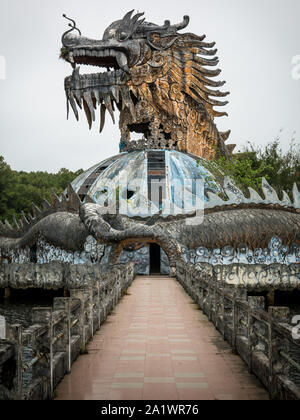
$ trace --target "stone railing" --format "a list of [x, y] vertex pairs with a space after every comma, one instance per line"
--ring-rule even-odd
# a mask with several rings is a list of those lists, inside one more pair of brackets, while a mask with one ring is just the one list
[[[33, 325], [25, 329], [20, 325], [6, 325], [6, 340], [0, 340], [0, 399], [51, 399], [55, 388], [64, 375], [70, 372], [72, 364], [79, 354], [86, 352], [86, 345], [103, 322], [134, 279], [134, 268], [132, 263], [109, 266], [107, 270], [101, 268], [101, 273], [95, 281], [92, 271], [99, 274], [97, 266], [82, 266], [69, 269], [76, 271], [77, 275], [72, 284], [78, 288], [69, 288], [70, 297], [55, 297], [53, 303], [53, 307], [38, 307], [33, 309], [32, 317]], [[84, 286], [79, 287], [80, 281]]]
[[[256, 375], [269, 391], [271, 399], [300, 399], [300, 339], [293, 339], [289, 308], [269, 306], [267, 313], [265, 309], [265, 298], [261, 296], [248, 296], [248, 289], [236, 284], [229, 284], [213, 270], [202, 270], [184, 263], [177, 263], [177, 279], [233, 348], [241, 357], [247, 365], [250, 372]], [[251, 294], [253, 295], [253, 289], [251, 285]]]

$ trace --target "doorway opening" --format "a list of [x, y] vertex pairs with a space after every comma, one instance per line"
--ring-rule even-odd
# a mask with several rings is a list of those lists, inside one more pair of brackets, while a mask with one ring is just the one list
[[150, 275], [155, 274], [160, 274], [160, 258], [161, 260], [160, 253], [160, 247], [158, 244], [154, 243], [150, 243]]

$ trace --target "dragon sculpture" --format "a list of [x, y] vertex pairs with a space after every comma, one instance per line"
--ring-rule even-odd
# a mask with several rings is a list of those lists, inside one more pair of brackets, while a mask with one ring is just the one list
[[[176, 149], [182, 152], [192, 152], [199, 157], [212, 158], [217, 148], [227, 155], [224, 143], [226, 135], [219, 133], [213, 121], [214, 116], [221, 115], [212, 109], [224, 103], [210, 99], [212, 95], [225, 96], [218, 91], [213, 91], [206, 86], [220, 86], [222, 82], [214, 82], [209, 78], [219, 74], [219, 70], [208, 70], [204, 67], [217, 64], [217, 59], [202, 58], [201, 55], [214, 55], [213, 44], [203, 43], [204, 36], [200, 37], [190, 34], [178, 34], [188, 23], [188, 16], [180, 25], [171, 25], [168, 20], [160, 27], [141, 20], [142, 13], [134, 16], [129, 12], [122, 19], [113, 23], [107, 28], [101, 41], [84, 38], [72, 20], [71, 29], [62, 36], [63, 47], [61, 55], [74, 66], [73, 75], [65, 79], [65, 86], [68, 102], [78, 118], [77, 105], [84, 108], [89, 124], [95, 119], [94, 110], [99, 103], [102, 129], [106, 108], [113, 117], [114, 103], [120, 110], [121, 147], [130, 155], [132, 149], [147, 147], [152, 149], [163, 147], [157, 141], [161, 135], [164, 139], [164, 148]], [[111, 213], [109, 209], [96, 203], [86, 194], [84, 203], [71, 186], [59, 197], [52, 193], [52, 204], [44, 200], [43, 209], [33, 206], [33, 215], [24, 216], [11, 227], [9, 223], [0, 224], [0, 246], [1, 258], [9, 262], [48, 261], [42, 256], [52, 247], [53, 259], [72, 263], [77, 256], [85, 252], [85, 258], [90, 262], [100, 261], [103, 256], [103, 245], [111, 247], [108, 261], [116, 261], [124, 247], [138, 248], [141, 244], [155, 242], [161, 246], [169, 258], [170, 266], [174, 268], [178, 260], [197, 250], [201, 253], [216, 250], [215, 255], [248, 249], [257, 254], [263, 264], [263, 252], [274, 237], [279, 237], [285, 247], [285, 254], [292, 253], [296, 262], [300, 262], [300, 194], [295, 184], [293, 191], [293, 202], [284, 191], [280, 198], [272, 187], [263, 178], [262, 185], [263, 197], [251, 189], [246, 197], [229, 178], [225, 177], [222, 187], [222, 197], [208, 190], [204, 210], [204, 220], [201, 224], [185, 223], [190, 216], [160, 218], [159, 214], [142, 220], [124, 215]], [[114, 67], [117, 71], [84, 75], [80, 75], [77, 64], [93, 64], [109, 68]], [[136, 143], [130, 140], [130, 131], [142, 132], [146, 139]]]
[[[105, 31], [102, 40], [95, 40], [83, 37], [72, 19], [71, 29], [62, 36], [62, 44], [61, 57], [70, 62], [74, 70], [72, 76], [66, 78], [65, 85], [68, 106], [71, 105], [77, 119], [78, 115], [77, 105], [84, 108], [90, 128], [95, 118], [95, 109], [100, 106], [100, 133], [105, 123], [105, 112], [108, 111], [114, 122], [114, 104], [120, 111], [120, 125], [121, 137], [120, 147], [122, 151], [134, 148], [145, 148], [145, 141], [148, 147], [160, 147], [164, 142], [164, 148], [169, 147], [184, 152], [189, 152], [207, 159], [214, 158], [217, 148], [224, 154], [229, 154], [224, 143], [230, 132], [219, 133], [213, 119], [227, 114], [213, 109], [228, 103], [215, 98], [223, 97], [230, 93], [212, 89], [224, 85], [225, 81], [216, 81], [212, 79], [220, 74], [220, 69], [209, 68], [217, 65], [216, 49], [212, 49], [216, 43], [204, 43], [205, 35], [200, 37], [190, 33], [181, 34], [177, 31], [185, 28], [189, 22], [189, 16], [184, 16], [182, 23], [172, 25], [167, 20], [162, 27], [142, 20], [143, 12], [133, 16], [133, 9], [121, 19], [112, 23]], [[78, 64], [91, 65], [107, 68], [106, 72], [80, 75]], [[142, 133], [145, 140], [136, 143], [130, 142], [130, 132]], [[76, 29], [79, 33], [73, 34]]]

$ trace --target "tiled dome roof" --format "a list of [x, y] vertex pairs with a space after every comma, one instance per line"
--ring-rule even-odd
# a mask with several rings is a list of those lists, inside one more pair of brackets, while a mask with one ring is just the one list
[[206, 201], [205, 192], [210, 191], [218, 193], [221, 189], [212, 170], [212, 165], [203, 159], [173, 150], [156, 150], [152, 149], [119, 154], [101, 162], [86, 171], [73, 181], [72, 186], [84, 202], [87, 194], [96, 202], [105, 206], [112, 204], [116, 197], [121, 199], [120, 212], [132, 216], [146, 217], [160, 212], [164, 216], [172, 214], [185, 214], [195, 210], [197, 200]]

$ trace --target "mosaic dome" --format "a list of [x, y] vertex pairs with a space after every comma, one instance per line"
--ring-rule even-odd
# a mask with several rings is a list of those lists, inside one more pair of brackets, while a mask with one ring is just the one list
[[121, 214], [126, 214], [131, 217], [136, 216], [145, 217], [160, 213], [163, 216], [185, 214], [192, 212], [201, 207], [206, 200], [205, 192], [210, 191], [217, 193], [221, 191], [216, 175], [212, 173], [211, 164], [200, 158], [173, 150], [151, 150], [146, 150], [127, 152], [114, 156], [95, 165], [83, 173], [73, 181], [72, 186], [84, 203], [87, 194], [95, 202], [105, 206], [111, 206], [118, 201], [118, 209]]

